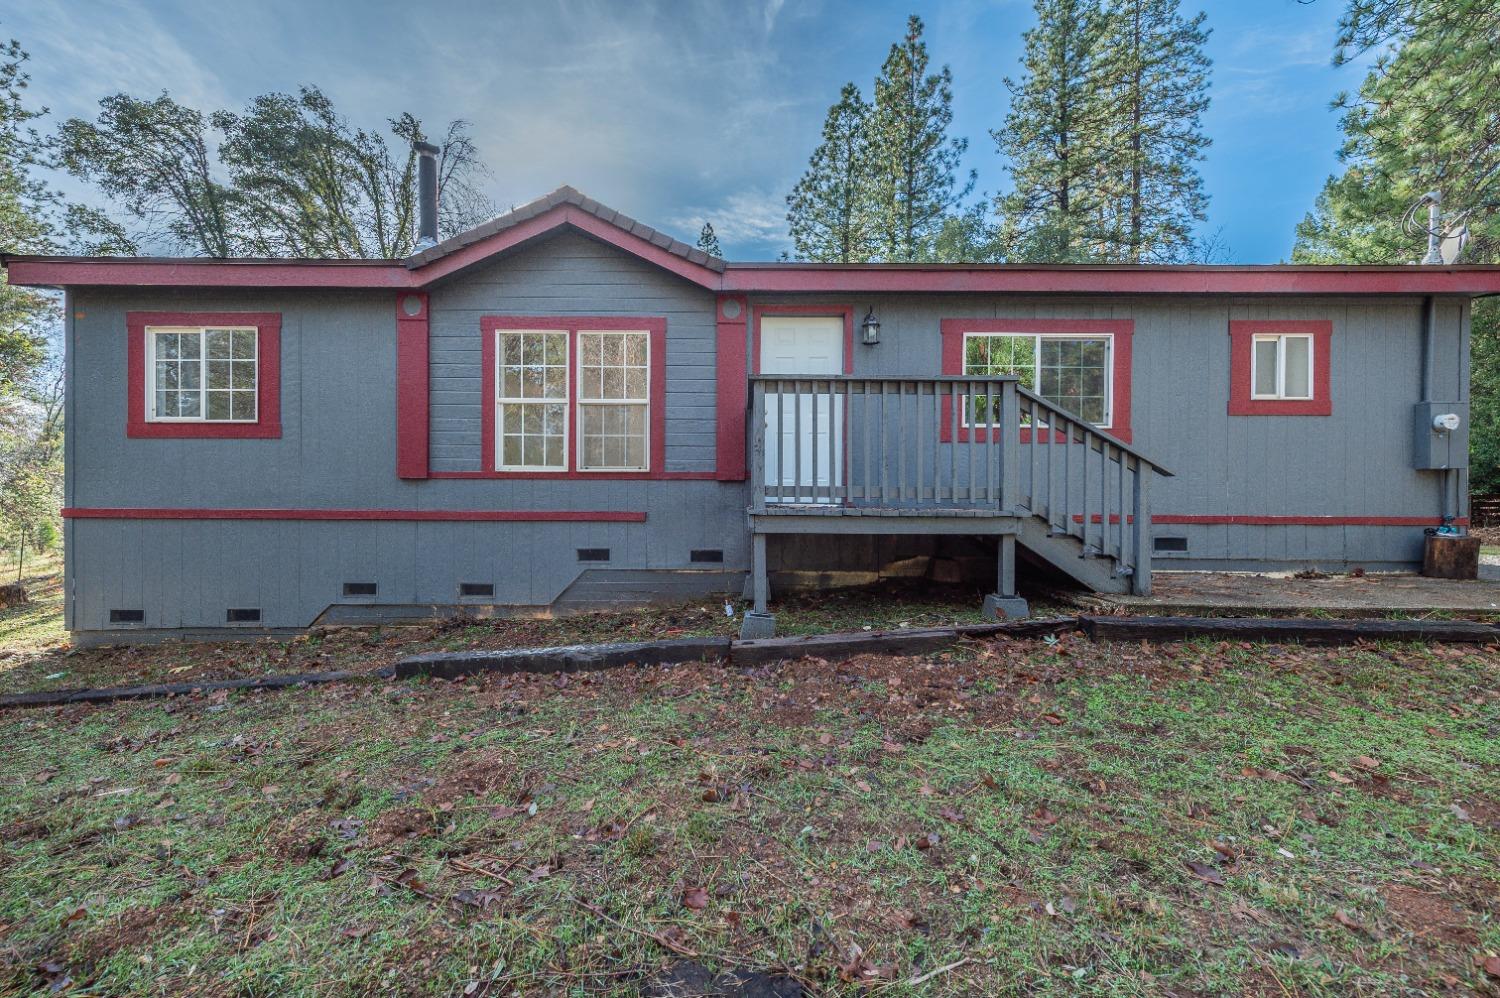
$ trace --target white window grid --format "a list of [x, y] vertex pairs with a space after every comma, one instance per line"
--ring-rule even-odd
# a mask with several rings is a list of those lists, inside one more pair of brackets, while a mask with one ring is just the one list
[[[583, 472], [635, 472], [648, 470], [651, 465], [651, 339], [649, 330], [601, 330], [579, 329], [578, 334], [576, 399], [579, 410], [577, 433], [578, 471]], [[589, 418], [605, 418], [609, 408], [634, 410], [640, 413], [641, 461], [602, 462], [596, 465], [589, 462], [587, 440]], [[623, 455], [637, 435], [625, 427], [598, 433], [602, 448], [613, 440]], [[618, 341], [619, 363], [605, 363], [605, 346], [612, 340]]]
[[[1105, 345], [1104, 368], [1104, 420], [1096, 424], [1100, 429], [1108, 430], [1112, 428], [1114, 401], [1114, 334], [1078, 333], [1065, 331], [1039, 333], [997, 331], [967, 332], [963, 334], [962, 355], [963, 374], [967, 375], [968, 350], [970, 341], [974, 339], [996, 339], [1031, 340], [1033, 344], [1032, 368], [1034, 372], [1041, 370], [1041, 344], [1043, 340], [1072, 340], [1094, 342], [1101, 342]], [[962, 425], [967, 429], [970, 425], [970, 404], [965, 404], [962, 414]], [[982, 416], [979, 421], [982, 427], [994, 426], [993, 420], [985, 420]], [[1023, 416], [1023, 425], [1029, 425], [1028, 417]], [[1036, 385], [1029, 388], [1038, 394]]]
[[[559, 472], [567, 470], [567, 445], [572, 416], [568, 405], [569, 331], [554, 329], [502, 329], [496, 331], [495, 369], [496, 405], [495, 461], [501, 471], [540, 471]], [[560, 435], [546, 433], [546, 409], [559, 407], [563, 415]], [[542, 430], [528, 429], [525, 424], [527, 410], [541, 410]], [[527, 444], [536, 438], [542, 450], [542, 461], [526, 461]], [[507, 438], [518, 442], [520, 461], [506, 461]], [[540, 390], [533, 394], [526, 378], [528, 370], [541, 378]], [[551, 460], [547, 454], [548, 437], [556, 437], [558, 454]], [[540, 361], [527, 362], [528, 346], [540, 351]], [[507, 418], [509, 410], [522, 424], [517, 426]], [[508, 376], [508, 369], [513, 369], [513, 376]]]
[[[146, 338], [145, 404], [147, 421], [165, 423], [254, 423], [258, 421], [259, 371], [259, 330], [252, 326], [149, 326], [143, 331]], [[214, 418], [209, 415], [215, 396], [222, 396], [229, 407], [229, 415]], [[177, 395], [177, 413], [169, 414], [163, 410], [159, 391]], [[177, 384], [169, 388], [161, 383], [164, 366], [175, 369]], [[181, 403], [192, 394], [197, 396], [196, 411], [186, 415], [181, 414]], [[235, 402], [249, 406], [248, 414], [234, 415]], [[214, 334], [227, 334], [227, 342], [211, 344], [209, 339], [220, 340]], [[167, 348], [168, 337], [173, 347]], [[183, 355], [189, 348], [192, 355]]]

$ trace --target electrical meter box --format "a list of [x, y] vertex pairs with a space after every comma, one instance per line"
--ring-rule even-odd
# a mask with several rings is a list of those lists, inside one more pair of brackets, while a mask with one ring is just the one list
[[1438, 470], [1468, 468], [1469, 459], [1469, 407], [1467, 402], [1418, 402], [1414, 411], [1414, 468], [1421, 470]]

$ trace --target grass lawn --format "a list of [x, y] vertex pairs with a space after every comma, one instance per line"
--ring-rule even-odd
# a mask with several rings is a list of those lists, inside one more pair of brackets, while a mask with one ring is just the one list
[[635, 993], [645, 978], [675, 960], [788, 972], [821, 994], [1398, 995], [1497, 993], [1500, 972], [1500, 673], [1494, 651], [1403, 646], [1324, 650], [1230, 644], [1106, 645], [1070, 638], [969, 644], [943, 656], [795, 662], [753, 672], [701, 666], [441, 683], [358, 682], [323, 688], [0, 713], [6, 761], [0, 820], [0, 991], [71, 985], [80, 993], [246, 995]]

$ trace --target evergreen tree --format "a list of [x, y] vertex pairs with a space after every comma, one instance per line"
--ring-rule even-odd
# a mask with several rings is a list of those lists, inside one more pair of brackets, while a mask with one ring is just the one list
[[[1491, 0], [1350, 0], [1340, 24], [1334, 60], [1337, 65], [1372, 51], [1378, 53], [1357, 94], [1341, 94], [1334, 106], [1342, 111], [1344, 173], [1329, 178], [1312, 211], [1297, 227], [1293, 261], [1315, 263], [1411, 263], [1423, 257], [1426, 237], [1404, 233], [1401, 220], [1423, 192], [1440, 191], [1447, 216], [1467, 211], [1472, 238], [1463, 260], [1472, 263], [1500, 263], [1500, 64], [1493, 56], [1494, 39], [1500, 36], [1500, 5]], [[1471, 489], [1477, 494], [1500, 495], [1500, 302], [1485, 298], [1474, 303], [1472, 321]]]
[[1093, 258], [1097, 251], [1095, 228], [1100, 213], [1103, 131], [1109, 108], [1100, 77], [1099, 48], [1106, 24], [1099, 0], [1034, 0], [1037, 24], [1024, 34], [1023, 74], [1019, 82], [1004, 79], [1013, 99], [1003, 129], [990, 132], [1001, 154], [1008, 158], [1013, 190], [996, 202], [1001, 219], [1000, 244], [1006, 259], [1037, 262], [1082, 262]]
[[827, 110], [820, 144], [813, 152], [807, 169], [787, 199], [789, 230], [798, 260], [846, 263], [868, 261], [874, 253], [870, 182], [869, 106], [854, 83], [845, 83], [838, 101]]
[[892, 46], [875, 85], [870, 137], [873, 174], [871, 183], [872, 207], [879, 254], [888, 261], [913, 261], [933, 258], [936, 242], [949, 215], [972, 190], [976, 179], [972, 171], [962, 187], [955, 176], [968, 143], [963, 139], [949, 139], [946, 133], [952, 119], [952, 73], [946, 65], [936, 73], [927, 73], [929, 59], [920, 18], [912, 14], [904, 40]]
[[718, 239], [711, 223], [704, 222], [695, 247], [711, 256], [722, 258], [723, 254]]
[[1101, 50], [1100, 78], [1111, 107], [1102, 132], [1099, 156], [1107, 205], [1100, 210], [1102, 257], [1125, 262], [1175, 262], [1193, 253], [1193, 229], [1206, 218], [1207, 199], [1197, 165], [1210, 141], [1202, 132], [1200, 118], [1209, 105], [1209, 60], [1203, 50], [1208, 38], [1203, 12], [1188, 20], [1181, 15], [1179, 0], [1116, 0], [1109, 9]]
[[1500, 64], [1493, 55], [1494, 38], [1500, 37], [1500, 5], [1491, 0], [1351, 0], [1341, 23], [1333, 60], [1339, 65], [1372, 51], [1378, 54], [1357, 95], [1341, 94], [1334, 104], [1342, 113], [1344, 173], [1329, 178], [1311, 213], [1298, 226], [1293, 258], [1297, 262], [1396, 263], [1417, 261], [1425, 251], [1425, 240], [1404, 234], [1400, 223], [1408, 208], [1426, 191], [1440, 191], [1447, 215], [1467, 210], [1473, 239], [1464, 256], [1468, 262], [1500, 262]]

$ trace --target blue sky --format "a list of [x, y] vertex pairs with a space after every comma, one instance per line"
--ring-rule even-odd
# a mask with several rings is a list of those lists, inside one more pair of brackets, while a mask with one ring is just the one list
[[[1002, 77], [1017, 74], [1022, 32], [1033, 22], [1030, 0], [958, 0], [946, 3], [816, 0], [574, 0], [514, 2], [248, 0], [227, 4], [189, 0], [35, 0], [7, 6], [0, 35], [16, 37], [31, 54], [32, 101], [50, 107], [54, 118], [93, 114], [98, 97], [120, 90], [147, 97], [164, 89], [199, 109], [239, 108], [255, 94], [316, 82], [356, 124], [369, 125], [408, 109], [434, 129], [446, 118], [468, 118], [493, 175], [490, 193], [501, 206], [523, 202], [568, 182], [617, 209], [691, 240], [703, 219], [712, 220], [731, 259], [770, 259], [785, 248], [784, 197], [804, 168], [827, 108], [847, 79], [866, 90], [910, 11], [924, 17], [933, 61], [954, 70], [954, 135], [969, 138], [969, 164], [979, 172], [979, 190], [1002, 190], [1008, 179], [988, 132], [1002, 123], [1008, 101]], [[1358, 87], [1361, 67], [1331, 68], [1331, 47], [1342, 0], [1212, 0], [1183, 8], [1208, 12], [1214, 102], [1203, 123], [1213, 142], [1202, 168], [1211, 202], [1207, 231], [1219, 231], [1235, 262], [1276, 262], [1289, 256], [1294, 227], [1337, 162], [1338, 127], [1328, 103], [1339, 90]]]

